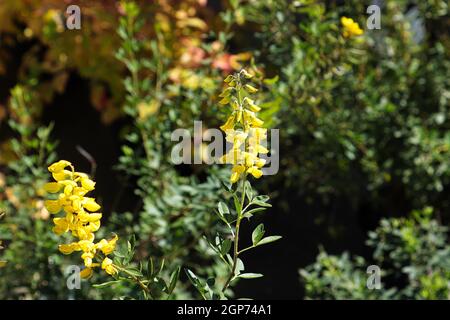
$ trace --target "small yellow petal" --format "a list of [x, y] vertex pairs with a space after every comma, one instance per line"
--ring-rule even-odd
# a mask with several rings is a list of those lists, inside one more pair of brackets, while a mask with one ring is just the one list
[[86, 178], [85, 179], [81, 179], [81, 181], [82, 187], [88, 191], [91, 191], [95, 189], [95, 182], [90, 179]]
[[49, 182], [44, 185], [44, 190], [47, 192], [51, 193], [55, 193], [59, 192], [62, 186], [63, 185], [57, 182]]
[[248, 84], [247, 83], [244, 87], [247, 92], [251, 93], [255, 93], [259, 90], [254, 87]]
[[93, 275], [93, 271], [92, 268], [87, 268], [89, 267], [85, 268], [81, 271], [80, 272], [80, 277], [84, 279], [88, 279]]
[[62, 207], [59, 201], [57, 200], [45, 200], [44, 204], [46, 208], [50, 213], [55, 214], [61, 211]]

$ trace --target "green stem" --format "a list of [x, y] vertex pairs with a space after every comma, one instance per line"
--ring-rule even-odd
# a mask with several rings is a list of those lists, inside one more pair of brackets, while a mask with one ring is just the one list
[[240, 225], [242, 218], [242, 209], [244, 206], [245, 200], [246, 178], [245, 174], [242, 180], [242, 190], [240, 207], [235, 209], [237, 209], [237, 217], [235, 229], [234, 245], [233, 252], [233, 262], [230, 273], [223, 287], [222, 292], [223, 294], [227, 290], [232, 280], [234, 279], [236, 270], [239, 253], [239, 235]]
[[129, 273], [127, 270], [116, 265], [114, 265], [115, 267], [126, 274], [130, 276], [130, 277], [144, 292], [145, 297], [149, 296], [151, 300], [155, 300], [155, 299], [150, 290], [140, 279], [133, 274]]

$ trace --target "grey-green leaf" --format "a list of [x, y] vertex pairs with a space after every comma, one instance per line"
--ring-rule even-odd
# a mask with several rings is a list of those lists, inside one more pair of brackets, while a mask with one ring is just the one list
[[261, 223], [256, 227], [252, 233], [252, 239], [253, 245], [257, 245], [259, 242], [263, 237], [265, 232], [264, 227], [265, 226]]
[[243, 273], [238, 276], [239, 278], [248, 279], [253, 279], [263, 277], [263, 275], [259, 273]]
[[266, 237], [260, 240], [257, 244], [258, 246], [269, 243], [274, 242], [282, 238], [281, 236], [269, 236], [267, 237]]

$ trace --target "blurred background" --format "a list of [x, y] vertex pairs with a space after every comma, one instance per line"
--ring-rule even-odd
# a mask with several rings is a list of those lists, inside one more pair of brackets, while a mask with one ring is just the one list
[[[268, 299], [450, 299], [450, 249], [447, 228], [450, 218], [450, 59], [450, 26], [448, 0], [406, 1], [224, 0], [148, 1], [119, 1], [1, 0], [0, 7], [0, 210], [6, 213], [0, 222], [1, 260], [7, 261], [0, 270], [0, 299], [109, 299], [136, 289], [125, 285], [99, 290], [83, 282], [82, 290], [70, 291], [65, 287], [64, 267], [78, 260], [59, 254], [50, 216], [43, 204], [43, 185], [49, 178], [46, 166], [58, 159], [70, 160], [79, 171], [91, 173], [97, 182], [95, 196], [103, 206], [105, 233], [113, 231], [125, 238], [134, 232], [138, 241], [137, 259], [166, 258], [169, 270], [180, 263], [204, 275], [223, 272], [202, 240], [203, 235], [212, 236], [220, 227], [212, 210], [224, 196], [220, 182], [228, 178], [229, 167], [200, 165], [172, 165], [170, 133], [177, 128], [193, 129], [193, 120], [202, 120], [204, 128], [218, 128], [227, 117], [217, 104], [225, 76], [244, 67], [254, 73], [261, 88], [258, 97], [266, 127], [280, 129], [280, 168], [277, 175], [264, 177], [253, 184], [260, 193], [271, 195], [272, 208], [243, 227], [243, 239], [249, 239], [254, 226], [263, 221], [269, 234], [280, 234], [283, 239], [262, 249], [257, 249], [245, 256], [246, 269], [265, 274], [263, 278], [237, 283], [235, 296]], [[370, 290], [366, 285], [368, 265], [378, 265], [382, 272], [380, 290]], [[74, 3], [80, 7], [81, 29], [68, 29], [66, 8]], [[365, 32], [360, 36], [343, 36], [342, 16], [352, 18]], [[380, 10], [380, 29], [369, 29], [367, 8], [374, 3]], [[183, 276], [175, 298], [198, 298]], [[194, 148], [202, 148], [202, 143], [194, 140]]]

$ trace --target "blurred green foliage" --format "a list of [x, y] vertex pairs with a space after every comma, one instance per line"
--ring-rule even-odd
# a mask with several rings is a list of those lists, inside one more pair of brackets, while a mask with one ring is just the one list
[[[368, 245], [373, 253], [369, 260], [357, 256], [351, 259], [349, 254], [345, 253], [339, 256], [331, 255], [322, 250], [315, 263], [299, 271], [305, 285], [306, 297], [310, 299], [450, 299], [450, 249], [448, 245], [448, 229], [432, 218], [432, 208], [428, 207], [419, 211], [413, 211], [410, 218], [401, 218], [383, 219], [377, 229], [369, 233]], [[381, 269], [380, 289], [369, 289], [367, 284], [371, 273], [366, 272], [369, 265], [376, 265]]]

